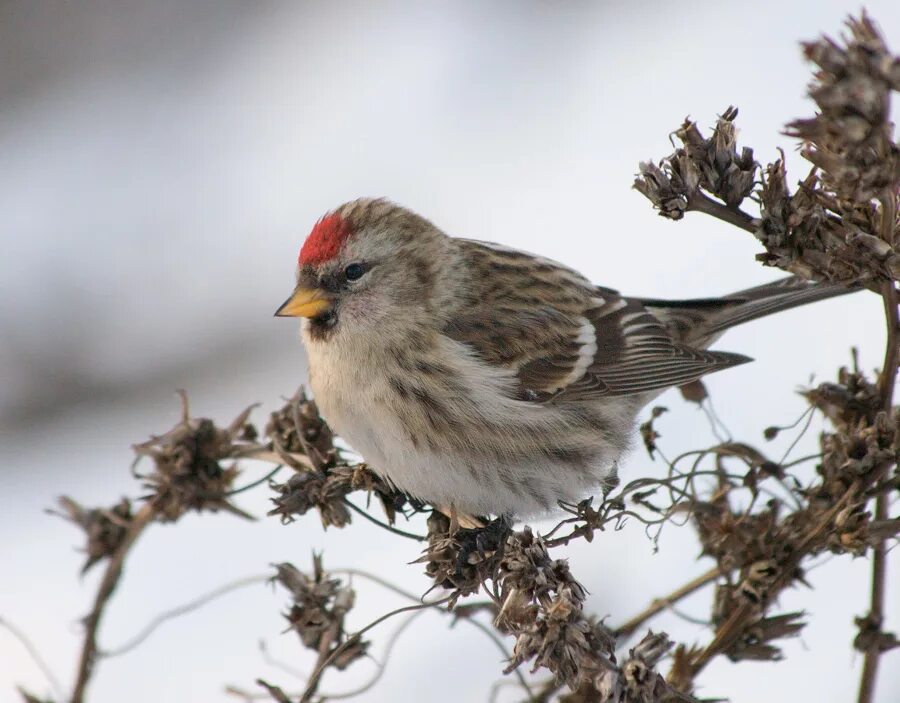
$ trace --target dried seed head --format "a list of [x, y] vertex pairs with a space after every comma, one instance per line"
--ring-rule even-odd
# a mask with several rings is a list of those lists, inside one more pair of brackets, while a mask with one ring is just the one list
[[357, 490], [366, 490], [378, 497], [391, 524], [408, 503], [407, 497], [393, 490], [379, 477], [363, 465], [350, 466], [343, 462], [333, 442], [334, 436], [319, 414], [315, 402], [306, 397], [303, 387], [279, 410], [271, 414], [265, 432], [276, 452], [304, 454], [314, 466], [312, 471], [303, 466], [293, 466], [298, 471], [285, 482], [269, 484], [277, 495], [271, 499], [275, 506], [268, 514], [279, 516], [283, 523], [288, 523], [312, 509], [318, 510], [324, 527], [332, 526], [343, 527], [352, 520], [345, 498], [348, 494]]
[[890, 92], [897, 89], [896, 77], [900, 60], [891, 55], [873, 22], [863, 13], [859, 19], [851, 18], [847, 24], [851, 35], [841, 44], [826, 37], [803, 45], [806, 58], [820, 66], [808, 91], [820, 110], [814, 118], [795, 121], [788, 125], [788, 133], [804, 141], [803, 155], [822, 170], [822, 182], [841, 199], [852, 202], [865, 202], [879, 197], [886, 189], [891, 190], [900, 178], [900, 151], [893, 139], [893, 127], [889, 118]]
[[665, 633], [648, 632], [641, 641], [629, 651], [629, 657], [621, 666], [625, 692], [625, 700], [643, 703], [654, 703], [667, 700], [671, 693], [671, 689], [664, 679], [655, 669], [662, 658], [672, 647], [673, 643]]
[[226, 428], [218, 428], [211, 419], [189, 417], [187, 396], [182, 393], [183, 415], [181, 421], [170, 431], [133, 447], [137, 455], [136, 464], [143, 457], [148, 457], [153, 461], [154, 469], [150, 474], [137, 476], [144, 479], [144, 486], [153, 492], [148, 496], [160, 520], [175, 521], [188, 510], [225, 510], [246, 518], [251, 517], [226, 500], [239, 471], [236, 465], [222, 467], [223, 461], [239, 454], [244, 438], [248, 436], [247, 421], [253, 406], [246, 409]]
[[366, 654], [369, 643], [363, 640], [348, 641], [344, 626], [345, 617], [354, 605], [355, 594], [352, 588], [343, 585], [340, 579], [331, 577], [323, 570], [320, 556], [314, 555], [313, 572], [310, 576], [288, 563], [275, 564], [276, 573], [272, 580], [285, 588], [291, 596], [292, 601], [288, 610], [284, 614], [290, 629], [296, 631], [304, 646], [315, 651], [321, 656], [327, 656], [339, 647], [343, 647], [342, 652], [332, 661], [332, 665], [342, 670]]
[[900, 646], [900, 641], [894, 633], [883, 631], [881, 619], [870, 614], [864, 617], [858, 617], [853, 620], [859, 630], [854, 640], [854, 648], [863, 653], [870, 651], [875, 648], [880, 652], [885, 652]]
[[661, 216], [674, 220], [682, 219], [687, 208], [687, 194], [689, 190], [684, 185], [682, 180], [678, 177], [669, 163], [663, 161], [659, 167], [651, 162], [640, 162], [639, 167], [639, 173], [634, 182], [633, 187], [650, 200], [654, 207], [658, 209]]
[[272, 413], [265, 429], [265, 434], [273, 443], [284, 451], [307, 455], [317, 468], [324, 469], [334, 465], [337, 460], [337, 452], [333, 443], [333, 434], [319, 414], [315, 402], [306, 396], [305, 391], [301, 386], [294, 396], [280, 409]]
[[99, 561], [112, 555], [118, 549], [126, 535], [132, 518], [131, 502], [124, 498], [117, 504], [108, 509], [86, 509], [69, 497], [63, 496], [58, 499], [63, 511], [62, 515], [83, 529], [87, 537], [87, 544], [85, 548], [87, 559], [82, 569], [83, 574]]
[[342, 528], [352, 520], [344, 498], [352, 489], [343, 477], [327, 476], [318, 471], [293, 473], [285, 483], [274, 483], [270, 485], [277, 495], [270, 500], [276, 505], [267, 515], [278, 515], [283, 524], [293, 522], [296, 516], [302, 516], [312, 509], [318, 509], [323, 527], [333, 526]]
[[475, 529], [462, 529], [452, 532], [449, 517], [434, 509], [428, 519], [428, 545], [419, 561], [426, 563], [426, 574], [433, 579], [435, 585], [453, 591], [449, 606], [453, 608], [459, 598], [478, 592], [486, 581], [495, 580], [510, 529], [508, 521], [501, 518], [493, 521], [483, 528]]
[[799, 612], [793, 612], [776, 616], [764, 617], [746, 627], [733, 646], [726, 651], [727, 656], [733, 661], [749, 660], [768, 661], [777, 661], [783, 658], [782, 650], [772, 643], [782, 639], [797, 637], [802, 630], [806, 623], [800, 620], [805, 613]]
[[692, 205], [692, 200], [701, 190], [719, 199], [729, 208], [735, 209], [753, 192], [759, 166], [754, 159], [752, 148], [737, 149], [735, 121], [737, 109], [730, 106], [719, 118], [710, 138], [704, 137], [695, 122], [687, 119], [674, 134], [684, 145], [657, 165], [646, 161], [639, 165], [639, 172], [633, 187], [647, 197], [662, 216], [678, 221]]
[[302, 470], [292, 475], [283, 483], [271, 482], [270, 487], [278, 494], [270, 500], [276, 505], [267, 515], [278, 515], [284, 525], [314, 509], [319, 512], [323, 527], [333, 526], [341, 528], [351, 522], [351, 514], [345, 499], [349, 493], [359, 490], [366, 490], [378, 497], [391, 524], [395, 521], [396, 514], [404, 509], [408, 502], [407, 497], [392, 490], [382, 479], [362, 465], [353, 466], [337, 465], [318, 470]]

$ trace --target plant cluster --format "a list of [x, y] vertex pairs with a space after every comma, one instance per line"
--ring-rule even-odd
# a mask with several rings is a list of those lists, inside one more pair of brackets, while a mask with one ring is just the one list
[[[284, 617], [303, 646], [316, 652], [316, 670], [295, 694], [260, 680], [261, 691], [279, 702], [326, 700], [318, 685], [326, 670], [342, 670], [368, 655], [371, 643], [362, 636], [393, 615], [436, 608], [480, 628], [507, 652], [507, 669], [524, 701], [659, 703], [696, 701], [697, 680], [712, 659], [779, 661], [782, 641], [803, 631], [806, 614], [778, 610], [779, 593], [808, 581], [810, 562], [821, 554], [869, 558], [872, 564], [871, 603], [857, 619], [858, 633], [852, 645], [865, 656], [858, 703], [872, 703], [880, 656], [900, 645], [896, 636], [884, 629], [885, 567], [889, 545], [900, 536], [900, 516], [889, 514], [899, 492], [900, 414], [893, 400], [898, 363], [898, 314], [900, 154], [890, 119], [891, 96], [900, 89], [900, 58], [889, 51], [872, 21], [864, 14], [847, 22], [848, 35], [839, 41], [824, 37], [803, 46], [816, 71], [809, 92], [818, 107], [816, 115], [786, 125], [812, 169], [792, 191], [782, 156], [761, 167], [751, 148], [737, 146], [736, 109], [727, 108], [708, 137], [689, 119], [674, 132], [681, 145], [662, 161], [642, 163], [634, 185], [664, 217], [679, 221], [687, 212], [701, 212], [752, 234], [763, 248], [758, 261], [805, 277], [867, 289], [882, 297], [888, 333], [884, 362], [878, 378], [870, 378], [855, 362], [838, 371], [836, 380], [805, 390], [809, 419], [817, 412], [830, 421], [815, 455], [774, 459], [753, 445], [729, 440], [667, 460], [663, 478], [639, 478], [575, 505], [562, 505], [560, 523], [543, 534], [500, 518], [474, 530], [400, 492], [336, 445], [334, 436], [302, 390], [271, 416], [261, 432], [250, 420], [250, 407], [226, 427], [191, 415], [184, 395], [182, 418], [174, 428], [133, 447], [150, 471], [138, 475], [144, 494], [106, 507], [84, 508], [71, 498], [61, 498], [62, 513], [85, 533], [86, 570], [103, 564], [105, 570], [86, 627], [77, 680], [68, 701], [82, 703], [96, 663], [108, 655], [96, 643], [103, 612], [121, 578], [126, 557], [143, 531], [157, 523], [175, 523], [189, 511], [247, 514], [234, 503], [241, 491], [267, 484], [273, 506], [269, 514], [287, 525], [308, 512], [317, 512], [324, 528], [347, 528], [357, 516], [420, 545], [420, 560], [438, 600], [406, 594], [413, 602], [352, 633], [345, 622], [356, 594], [343, 577], [327, 572], [318, 556], [309, 574], [286, 562], [275, 566], [273, 578], [289, 595]], [[585, 611], [585, 592], [562, 555], [573, 540], [609, 539], [625, 521], [642, 522], [653, 539], [666, 524], [691, 522], [703, 555], [716, 562], [712, 569], [613, 628]], [[674, 602], [710, 585], [710, 628], [707, 642], [680, 642], [676, 634], [647, 631], [627, 650], [628, 639]], [[640, 431], [650, 457], [661, 456], [656, 422], [664, 409], [656, 407]], [[276, 467], [260, 479], [235, 488], [246, 467], [262, 461]], [[428, 513], [426, 536], [405, 531], [397, 523], [418, 513]], [[707, 393], [694, 383], [684, 395], [702, 403]], [[787, 429], [772, 426], [763, 433], [768, 441]], [[366, 509], [349, 499], [351, 495], [367, 496]]]

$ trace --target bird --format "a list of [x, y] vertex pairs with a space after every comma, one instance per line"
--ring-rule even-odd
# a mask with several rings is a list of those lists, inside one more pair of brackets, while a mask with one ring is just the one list
[[668, 388], [687, 385], [708, 374], [751, 361], [746, 355], [708, 349], [728, 328], [790, 308], [851, 292], [836, 283], [817, 283], [793, 276], [717, 298], [674, 300], [632, 297], [593, 283], [573, 269], [550, 259], [493, 243], [449, 236], [427, 219], [386, 199], [362, 198], [345, 203], [317, 220], [300, 248], [294, 290], [275, 315], [301, 318], [301, 337], [307, 352], [311, 391], [324, 419], [393, 489], [478, 525], [478, 515], [520, 519], [545, 516], [612, 486], [620, 458], [632, 447], [640, 409]]

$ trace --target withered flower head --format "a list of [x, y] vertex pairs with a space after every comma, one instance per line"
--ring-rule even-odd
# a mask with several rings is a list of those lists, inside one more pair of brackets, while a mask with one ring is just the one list
[[656, 165], [651, 162], [641, 162], [633, 187], [650, 200], [661, 216], [676, 220], [681, 219], [688, 209], [702, 209], [702, 202], [708, 200], [707, 194], [719, 199], [726, 208], [736, 209], [753, 191], [756, 182], [759, 165], [754, 159], [752, 148], [743, 147], [738, 153], [734, 121], [739, 113], [735, 107], [728, 107], [719, 118], [710, 137], [704, 137], [694, 121], [687, 119], [674, 133], [683, 146]]
[[320, 471], [300, 471], [292, 474], [285, 483], [272, 483], [272, 489], [278, 494], [270, 500], [276, 505], [267, 515], [278, 515], [283, 524], [293, 522], [296, 516], [302, 516], [314, 508], [319, 511], [323, 527], [334, 526], [341, 528], [351, 521], [350, 512], [344, 500], [347, 494], [353, 490], [346, 476], [341, 474], [333, 474], [327, 475]]
[[278, 494], [270, 500], [276, 505], [268, 514], [279, 516], [285, 524], [313, 509], [318, 510], [324, 527], [332, 526], [343, 527], [351, 522], [351, 515], [345, 499], [352, 491], [365, 490], [379, 499], [391, 524], [408, 503], [407, 497], [394, 491], [385, 481], [361, 464], [349, 465], [343, 461], [333, 442], [334, 436], [319, 414], [315, 402], [308, 398], [302, 388], [279, 410], [271, 414], [265, 433], [278, 453], [285, 456], [289, 453], [304, 454], [310, 461], [312, 468], [291, 464], [296, 473], [283, 483], [272, 483], [271, 487]]
[[287, 401], [283, 407], [272, 413], [265, 429], [265, 434], [273, 443], [284, 451], [306, 454], [316, 466], [323, 469], [334, 465], [337, 460], [337, 452], [333, 443], [333, 433], [319, 414], [315, 401], [307, 397], [304, 388], [300, 387], [292, 398]]
[[297, 633], [304, 646], [317, 652], [320, 657], [326, 657], [339, 647], [343, 650], [330, 664], [342, 671], [354, 661], [365, 655], [369, 645], [367, 641], [359, 639], [348, 643], [344, 623], [346, 615], [354, 607], [355, 593], [352, 588], [343, 585], [340, 579], [329, 576], [323, 569], [320, 555], [313, 555], [313, 573], [309, 576], [288, 562], [275, 565], [276, 573], [272, 580], [282, 586], [290, 593], [292, 602], [284, 616], [289, 623], [289, 628]]
[[759, 194], [762, 218], [758, 236], [769, 251], [760, 257], [765, 262], [808, 277], [861, 283], [896, 278], [900, 270], [900, 257], [891, 244], [896, 240], [898, 186], [900, 182], [900, 151], [894, 138], [890, 111], [891, 93], [898, 90], [900, 58], [891, 54], [873, 22], [863, 13], [859, 19], [848, 19], [849, 36], [839, 42], [826, 37], [803, 45], [805, 56], [819, 67], [808, 93], [819, 109], [814, 117], [795, 120], [787, 125], [787, 134], [802, 141], [801, 154], [815, 167], [793, 196], [788, 192], [782, 158], [767, 168]]
[[792, 612], [774, 616], [762, 617], [746, 627], [731, 647], [726, 650], [725, 654], [733, 661], [751, 660], [762, 661], [780, 661], [783, 657], [782, 650], [773, 643], [780, 640], [799, 636], [806, 623], [801, 620], [805, 613], [799, 612]]
[[618, 682], [618, 670], [615, 665], [615, 640], [605, 625], [585, 616], [583, 609], [585, 590], [572, 576], [566, 561], [551, 559], [543, 541], [527, 527], [512, 534], [507, 539], [498, 577], [502, 607], [496, 619], [496, 625], [517, 635], [512, 660], [506, 671], [510, 671], [524, 662], [534, 660], [534, 668], [546, 667], [560, 680], [574, 690], [585, 684], [603, 686], [604, 675], [611, 674]]
[[673, 643], [665, 633], [654, 633], [649, 630], [642, 640], [630, 650], [628, 658], [623, 662], [621, 669], [625, 692], [625, 700], [637, 703], [655, 703], [669, 700], [688, 699], [687, 697], [675, 696], [664, 678], [655, 669], [661, 659], [672, 647]]
[[225, 468], [220, 462], [239, 454], [244, 439], [249, 436], [247, 421], [253, 406], [246, 409], [226, 428], [219, 428], [208, 418], [190, 418], [186, 393], [181, 393], [183, 409], [182, 419], [173, 429], [161, 436], [155, 436], [146, 442], [133, 446], [137, 456], [135, 464], [143, 457], [150, 457], [155, 469], [148, 475], [138, 475], [152, 492], [148, 497], [161, 520], [175, 521], [188, 510], [225, 510], [246, 518], [253, 519], [226, 500], [239, 470], [235, 465]]
[[87, 537], [87, 544], [85, 548], [87, 559], [82, 569], [82, 574], [87, 572], [97, 562], [112, 555], [118, 549], [126, 535], [132, 516], [130, 500], [124, 498], [117, 504], [110, 508], [102, 509], [98, 508], [86, 509], [69, 497], [63, 495], [58, 501], [64, 512], [59, 514], [81, 527]]
[[460, 597], [477, 593], [486, 581], [495, 579], [510, 528], [508, 520], [500, 518], [479, 529], [461, 529], [451, 532], [451, 521], [442, 513], [434, 509], [427, 520], [428, 532], [428, 545], [418, 562], [426, 564], [426, 574], [433, 579], [435, 585], [454, 591], [448, 606], [452, 608]]
[[859, 19], [851, 18], [846, 22], [851, 35], [842, 44], [827, 37], [804, 44], [804, 54], [819, 67], [809, 91], [819, 110], [816, 117], [794, 121], [788, 125], [788, 133], [804, 141], [803, 155], [822, 170], [822, 182], [841, 199], [854, 202], [865, 202], [878, 197], [900, 179], [900, 151], [893, 139], [893, 127], [889, 118], [890, 93], [900, 89], [900, 60], [891, 54], [873, 22], [864, 12]]

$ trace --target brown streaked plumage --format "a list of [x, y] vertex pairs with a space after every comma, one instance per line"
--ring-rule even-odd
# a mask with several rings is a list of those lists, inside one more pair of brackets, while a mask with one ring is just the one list
[[629, 447], [639, 409], [663, 390], [750, 360], [742, 355], [706, 349], [729, 327], [795, 306], [845, 293], [847, 289], [789, 278], [717, 299], [669, 301], [625, 297], [611, 289], [594, 285], [578, 273], [554, 261], [490, 243], [448, 237], [424, 218], [386, 201], [362, 199], [345, 204], [323, 218], [304, 244], [299, 263], [297, 289], [278, 314], [304, 316], [303, 337], [309, 356], [311, 386], [325, 418], [382, 476], [409, 494], [465, 515], [507, 514], [528, 515], [552, 510], [560, 500], [574, 502], [594, 491], [613, 473], [617, 459]]

